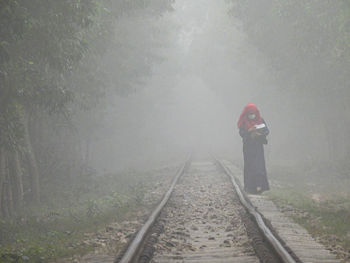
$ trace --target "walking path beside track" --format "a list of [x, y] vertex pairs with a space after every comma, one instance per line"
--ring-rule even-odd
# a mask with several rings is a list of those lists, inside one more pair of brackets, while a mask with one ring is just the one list
[[[270, 221], [273, 227], [281, 238], [285, 241], [286, 245], [292, 249], [293, 251], [303, 263], [338, 263], [341, 261], [321, 244], [316, 241], [304, 228], [285, 215], [276, 207], [274, 203], [265, 196], [257, 195], [248, 195], [248, 196], [252, 203], [264, 217]], [[224, 165], [230, 169], [232, 173], [241, 178], [242, 171], [228, 161], [223, 161]]]

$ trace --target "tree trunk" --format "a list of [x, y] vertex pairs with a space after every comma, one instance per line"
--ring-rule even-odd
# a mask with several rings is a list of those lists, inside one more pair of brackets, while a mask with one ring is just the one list
[[23, 205], [23, 186], [22, 173], [19, 156], [17, 151], [14, 151], [12, 155], [11, 170], [11, 174], [13, 189], [13, 197], [15, 202], [15, 206], [17, 211], [21, 209]]
[[86, 147], [85, 152], [85, 163], [86, 167], [89, 166], [90, 160], [90, 150], [91, 146], [90, 148], [91, 142], [89, 138], [87, 139], [86, 139], [85, 143]]
[[25, 112], [24, 114], [23, 122], [24, 128], [24, 137], [27, 149], [26, 156], [28, 163], [29, 173], [30, 171], [31, 188], [33, 201], [38, 204], [39, 202], [40, 204], [40, 184], [39, 182], [40, 178], [38, 170], [37, 162], [33, 148], [31, 143], [28, 125], [29, 120]]
[[9, 157], [8, 155], [7, 162], [7, 166], [6, 173], [7, 177], [6, 179], [7, 197], [8, 217], [12, 217], [14, 214], [14, 204], [12, 186], [14, 185], [11, 183], [10, 166], [10, 162]]
[[2, 171], [3, 169], [3, 173], [2, 196], [2, 201], [1, 205], [3, 216], [7, 218], [11, 216], [11, 212], [10, 201], [11, 197], [10, 196], [10, 188], [8, 164], [8, 160], [7, 155], [5, 150], [4, 153], [5, 151], [3, 165]]
[[3, 204], [3, 200], [4, 190], [3, 192], [4, 187], [5, 175], [6, 175], [5, 168], [5, 151], [2, 147], [0, 150], [0, 217], [4, 216], [2, 204]]

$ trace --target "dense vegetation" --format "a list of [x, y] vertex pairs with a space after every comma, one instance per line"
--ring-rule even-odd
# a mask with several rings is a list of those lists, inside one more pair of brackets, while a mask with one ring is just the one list
[[[60, 1], [48, 0], [2, 0], [0, 4], [0, 167], [0, 217], [7, 218], [20, 215], [26, 206], [38, 204], [46, 199], [43, 190], [60, 182], [69, 185], [83, 176], [93, 172], [89, 166], [89, 142], [97, 128], [107, 91], [122, 94], [131, 92], [141, 86], [143, 80], [151, 71], [151, 65], [161, 58], [154, 55], [154, 50], [161, 46], [162, 38], [154, 24], [163, 12], [171, 11], [171, 1], [154, 0], [150, 1], [136, 0], [131, 1], [89, 0]], [[143, 44], [136, 40], [135, 36], [142, 34]], [[131, 28], [135, 31], [134, 35], [127, 31]], [[155, 41], [161, 42], [157, 45], [152, 45]], [[125, 29], [125, 24], [133, 25]], [[134, 59], [130, 59], [130, 54], [134, 54]], [[146, 18], [149, 24], [143, 24]]]

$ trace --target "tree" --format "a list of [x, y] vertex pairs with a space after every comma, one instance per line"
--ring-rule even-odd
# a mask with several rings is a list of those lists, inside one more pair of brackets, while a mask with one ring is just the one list
[[[171, 1], [154, 0], [150, 1], [136, 0], [131, 1], [91, 0], [58, 1], [50, 0], [3, 0], [0, 4], [0, 126], [0, 216], [11, 216], [22, 206], [23, 200], [28, 204], [28, 197], [36, 203], [40, 203], [41, 179], [51, 180], [48, 174], [58, 172], [64, 177], [78, 172], [71, 167], [81, 167], [83, 161], [81, 135], [85, 124], [76, 117], [86, 115], [86, 124], [93, 120], [94, 110], [100, 114], [103, 107], [103, 98], [107, 92], [127, 93], [139, 87], [142, 79], [150, 73], [152, 64], [159, 60], [150, 49], [143, 49], [139, 46], [133, 46], [133, 39], [121, 34], [119, 39], [115, 38], [115, 28], [122, 30], [127, 23], [134, 23], [135, 31], [144, 26], [143, 21], [136, 21], [139, 15], [147, 19], [158, 18], [163, 12], [171, 10]], [[117, 66], [118, 75], [110, 69], [107, 57], [112, 64]], [[139, 54], [134, 61], [130, 60], [130, 54]], [[57, 160], [61, 160], [63, 165], [57, 165]], [[84, 138], [92, 137], [88, 132]], [[23, 173], [31, 176], [21, 177]], [[150, 34], [149, 39], [155, 38]]]

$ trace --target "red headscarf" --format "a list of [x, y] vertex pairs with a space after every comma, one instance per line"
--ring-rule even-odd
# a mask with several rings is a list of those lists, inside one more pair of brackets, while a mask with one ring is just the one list
[[[237, 122], [238, 128], [242, 128], [247, 130], [256, 125], [262, 124], [262, 120], [260, 114], [260, 113], [256, 105], [252, 103], [248, 103], [244, 108], [240, 116], [238, 123]], [[254, 114], [256, 115], [255, 119], [251, 120], [248, 117], [249, 114]]]

